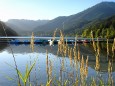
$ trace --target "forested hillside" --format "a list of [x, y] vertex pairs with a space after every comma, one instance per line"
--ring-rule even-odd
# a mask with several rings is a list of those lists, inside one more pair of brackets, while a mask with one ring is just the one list
[[115, 15], [111, 17], [104, 20], [98, 21], [100, 20], [96, 21], [89, 26], [85, 27], [83, 32], [82, 35], [84, 37], [90, 37], [91, 35], [91, 31], [93, 31], [94, 37], [98, 37], [107, 38], [114, 38], [115, 36]]

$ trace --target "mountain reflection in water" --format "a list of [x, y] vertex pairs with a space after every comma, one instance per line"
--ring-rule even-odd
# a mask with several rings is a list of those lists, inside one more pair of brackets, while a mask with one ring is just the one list
[[[28, 45], [20, 44], [22, 45], [18, 44], [20, 45], [9, 45], [9, 46], [5, 44], [1, 44], [0, 49], [0, 51], [3, 51], [4, 49], [5, 48], [7, 52], [11, 53], [11, 49], [9, 48], [12, 48], [13, 53], [16, 54], [23, 54], [32, 53], [31, 48], [30, 50], [30, 45], [26, 44]], [[95, 54], [90, 44], [84, 44], [86, 45], [82, 44], [78, 44], [77, 46], [79, 47], [81, 55], [85, 56], [84, 57], [85, 60], [88, 55], [89, 58], [89, 64], [93, 69], [95, 65]], [[35, 45], [34, 50], [34, 52], [39, 53], [46, 53], [46, 50], [48, 50], [48, 53], [53, 53], [51, 54], [57, 55], [58, 45], [53, 46], [45, 45]], [[105, 49], [101, 50], [103, 49], [100, 50], [104, 52], [102, 54], [101, 52], [100, 61], [101, 65], [103, 65], [102, 68], [103, 70], [101, 71], [105, 70], [103, 71], [107, 71], [107, 67], [105, 67], [105, 65], [108, 66], [108, 63], [106, 54], [106, 50]], [[115, 67], [115, 65], [113, 68], [114, 71]], [[73, 45], [69, 45], [72, 47], [73, 47]], [[115, 60], [114, 58], [113, 61]]]
[[[31, 51], [30, 46], [31, 45], [23, 45], [25, 44], [19, 45], [11, 45], [1, 44], [0, 47], [0, 56], [1, 60], [0, 62], [5, 64], [0, 66], [0, 71], [5, 72], [10, 75], [11, 72], [13, 74], [11, 74], [12, 76], [16, 74], [15, 70], [13, 71], [9, 68], [7, 64], [4, 63], [7, 63], [11, 65], [15, 65], [9, 60], [13, 60], [12, 55], [11, 48], [15, 56], [17, 63], [18, 66], [20, 70], [24, 71], [24, 70], [26, 63], [29, 63], [30, 59], [37, 57], [38, 57], [39, 61], [37, 65], [41, 67], [39, 72], [43, 74], [40, 75], [42, 76], [37, 79], [41, 81], [39, 82], [43, 82], [47, 80], [44, 78], [48, 78], [44, 76], [46, 73], [45, 67], [46, 63], [46, 50], [48, 50], [49, 56], [50, 59], [54, 60], [53, 56], [54, 58], [55, 56], [55, 61], [58, 63], [54, 63], [55, 65], [53, 66], [58, 66], [59, 68], [60, 62], [59, 64], [59, 60], [58, 58], [62, 58], [59, 56], [57, 56], [58, 45], [51, 46], [47, 45], [35, 45], [34, 48], [34, 52]], [[81, 49], [80, 50], [81, 55], [84, 55], [84, 59], [86, 59], [87, 55], [89, 57], [88, 66], [89, 66], [88, 71], [89, 69], [88, 74], [88, 76], [94, 76], [96, 74], [95, 67], [95, 54], [90, 44], [77, 44], [77, 48]], [[101, 67], [100, 69], [100, 73], [105, 77], [109, 76], [107, 75], [108, 67], [108, 62], [106, 56], [106, 51], [105, 49], [101, 49], [101, 51], [104, 51], [101, 53], [100, 62]], [[113, 78], [115, 81], [115, 66], [113, 66]], [[2, 85], [4, 81], [5, 83], [5, 80], [7, 80], [2, 78], [5, 76], [1, 75], [2, 79], [1, 78], [0, 80], [3, 80], [1, 81], [3, 82], [0, 81], [0, 84], [2, 83]], [[70, 64], [69, 61], [68, 57], [65, 58], [67, 63], [68, 63], [68, 65]], [[115, 62], [113, 61], [112, 65], [115, 65]], [[7, 69], [8, 67], [9, 69], [11, 71], [6, 71]], [[72, 45], [68, 45], [72, 47], [74, 46]], [[4, 85], [2, 86], [6, 86], [8, 85]], [[30, 76], [33, 77], [34, 79], [34, 76]], [[9, 81], [7, 84], [10, 83]], [[57, 58], [57, 62], [56, 59], [56, 57]], [[15, 85], [16, 84], [12, 85], [15, 86]], [[72, 69], [67, 69], [70, 70]], [[3, 56], [5, 57], [2, 57]], [[58, 74], [57, 75], [58, 77]], [[42, 79], [44, 80], [41, 80]]]

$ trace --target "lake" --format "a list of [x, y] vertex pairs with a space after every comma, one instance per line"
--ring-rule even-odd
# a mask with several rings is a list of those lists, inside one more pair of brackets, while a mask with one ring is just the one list
[[[58, 47], [58, 45], [51, 46], [47, 45], [34, 45], [34, 51], [32, 52], [29, 44], [22, 44], [18, 45], [12, 44], [0, 44], [0, 86], [17, 86], [18, 80], [18, 76], [16, 71], [15, 68], [17, 65], [17, 67], [24, 76], [24, 74], [26, 69], [27, 63], [29, 67], [35, 62], [35, 58], [36, 59], [36, 63], [30, 74], [29, 81], [31, 82], [32, 86], [39, 86], [43, 84], [45, 86], [45, 85], [50, 78], [52, 81], [52, 86], [54, 83], [54, 85], [60, 82], [62, 82], [61, 85], [63, 85], [66, 80], [69, 86], [73, 84], [76, 80], [76, 77], [80, 78], [82, 76], [79, 76], [80, 72], [80, 62], [78, 62], [76, 66], [76, 63], [75, 65], [74, 58], [71, 59], [67, 56], [57, 55]], [[95, 77], [93, 78], [98, 80], [96, 82], [100, 81], [97, 79], [101, 79], [106, 83], [107, 83], [108, 73], [108, 59], [111, 60], [112, 60], [112, 78], [114, 82], [115, 80], [115, 60], [114, 60], [110, 58], [111, 57], [107, 58], [106, 51], [104, 44], [102, 44], [100, 58], [100, 70], [98, 71], [95, 70], [96, 59], [94, 51], [90, 43], [86, 44], [80, 43], [80, 44], [78, 43], [76, 47], [79, 48], [80, 52], [80, 54], [81, 58], [83, 54], [84, 58], [84, 63], [88, 55], [88, 68], [87, 83], [90, 84], [88, 81], [90, 81], [93, 79], [90, 77]], [[48, 67], [51, 72], [50, 76], [47, 72], [47, 67]], [[69, 45], [69, 47], [73, 48], [75, 46], [73, 45]], [[48, 55], [48, 60], [49, 64], [47, 66], [47, 55]], [[47, 49], [48, 53], [48, 54], [46, 52]], [[22, 82], [21, 80], [21, 84], [23, 84]], [[86, 63], [83, 64], [86, 65]], [[73, 52], [72, 55], [73, 57]], [[77, 66], [77, 71], [76, 69]], [[14, 58], [13, 56], [14, 54]], [[15, 64], [16, 61], [16, 65]]]

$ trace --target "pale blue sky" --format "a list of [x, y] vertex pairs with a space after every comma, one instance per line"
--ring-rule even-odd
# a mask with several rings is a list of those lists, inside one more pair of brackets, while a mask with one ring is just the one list
[[29, 19], [33, 20], [44, 19], [51, 19], [55, 18], [59, 16], [68, 16], [74, 14], [75, 14], [84, 10], [94, 5], [103, 1], [114, 1], [115, 3], [115, 0], [0, 0], [0, 20], [5, 21], [7, 21], [9, 19]]

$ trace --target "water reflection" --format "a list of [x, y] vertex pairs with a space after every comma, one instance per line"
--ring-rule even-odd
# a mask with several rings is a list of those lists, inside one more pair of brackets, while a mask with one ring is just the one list
[[5, 44], [1, 44], [0, 42], [0, 52], [1, 52], [9, 45]]
[[[96, 59], [94, 51], [92, 46], [90, 45], [92, 44], [78, 44], [77, 46], [80, 50], [81, 55], [83, 55], [85, 60], [86, 60], [87, 55], [89, 58], [89, 66], [94, 69], [95, 69], [94, 66], [95, 68], [95, 63]], [[1, 51], [3, 51], [5, 47], [5, 50], [9, 53], [11, 53], [11, 49], [9, 48], [12, 48], [14, 54], [25, 54], [32, 53], [31, 48], [30, 50], [30, 45], [26, 44], [28, 45], [21, 44], [23, 45], [9, 45], [9, 46], [5, 44], [1, 44], [2, 46], [0, 48]], [[101, 51], [100, 56], [100, 61], [101, 67], [100, 71], [105, 72], [107, 72], [108, 63], [106, 51], [106, 43], [101, 43], [100, 46]], [[34, 53], [46, 53], [46, 51], [47, 49], [49, 54], [50, 53], [54, 55], [57, 55], [58, 45], [53, 46], [45, 45], [35, 45], [34, 49]], [[115, 65], [115, 60], [113, 57], [113, 65]], [[115, 66], [113, 66], [113, 71], [115, 71]], [[68, 45], [71, 47], [73, 47], [73, 45]], [[111, 49], [111, 46], [112, 44], [109, 45]], [[111, 60], [111, 59], [112, 58], [108, 59]]]
[[[13, 82], [7, 80], [4, 76], [7, 76], [3, 73], [6, 73], [9, 77], [9, 75], [15, 79], [16, 78], [18, 78], [15, 76], [16, 74], [15, 70], [13, 70], [7, 65], [9, 64], [13, 66], [14, 66], [14, 64], [12, 56], [11, 49], [13, 50], [14, 56], [15, 54], [17, 64], [19, 69], [23, 72], [25, 71], [26, 65], [27, 63], [31, 65], [34, 60], [34, 58], [38, 57], [38, 60], [36, 66], [32, 72], [31, 78], [32, 78], [31, 82], [38, 84], [34, 81], [37, 81], [39, 83], [46, 83], [47, 79], [46, 73], [47, 75], [46, 68], [46, 50], [48, 50], [49, 59], [52, 61], [53, 67], [53, 76], [54, 74], [56, 78], [59, 78], [60, 74], [60, 68], [62, 63], [61, 63], [63, 59], [59, 56], [57, 56], [57, 51], [58, 47], [57, 45], [53, 46], [45, 45], [35, 45], [35, 47], [34, 52], [31, 51], [30, 46], [31, 45], [9, 45], [1, 44], [0, 51], [1, 49], [0, 58], [0, 62], [2, 65], [0, 67], [0, 71], [4, 72], [0, 74], [0, 86], [2, 83], [2, 86], [7, 86], [9, 84], [13, 86], [16, 86], [16, 84], [13, 80]], [[88, 74], [89, 78], [90, 76], [94, 76], [96, 75], [95, 66], [95, 54], [91, 45], [92, 44], [78, 44], [77, 46], [77, 50], [79, 47], [81, 55], [84, 55], [85, 60], [88, 55], [89, 59], [88, 66], [89, 64], [88, 70], [89, 70]], [[100, 47], [102, 52], [100, 58], [100, 62], [101, 68], [99, 72], [100, 73], [105, 77], [107, 78], [108, 74], [107, 76], [108, 66], [108, 62], [106, 58], [107, 57], [105, 53], [106, 53], [105, 45], [103, 43], [103, 45], [101, 44]], [[67, 72], [71, 72], [68, 74], [74, 73], [72, 72], [76, 70], [70, 66], [70, 62], [67, 56], [65, 59], [65, 67], [67, 71]], [[115, 80], [115, 75], [114, 70], [115, 72], [115, 66], [113, 66], [113, 77]], [[69, 75], [65, 73], [65, 76], [62, 78], [66, 78], [70, 76]], [[68, 46], [73, 47], [73, 45], [70, 45]], [[112, 64], [113, 65], [115, 65], [114, 61]], [[75, 77], [76, 75], [77, 74], [72, 75]], [[4, 82], [7, 81], [7, 83]], [[101, 46], [102, 45], [102, 48]], [[37, 77], [38, 76], [40, 77]]]

